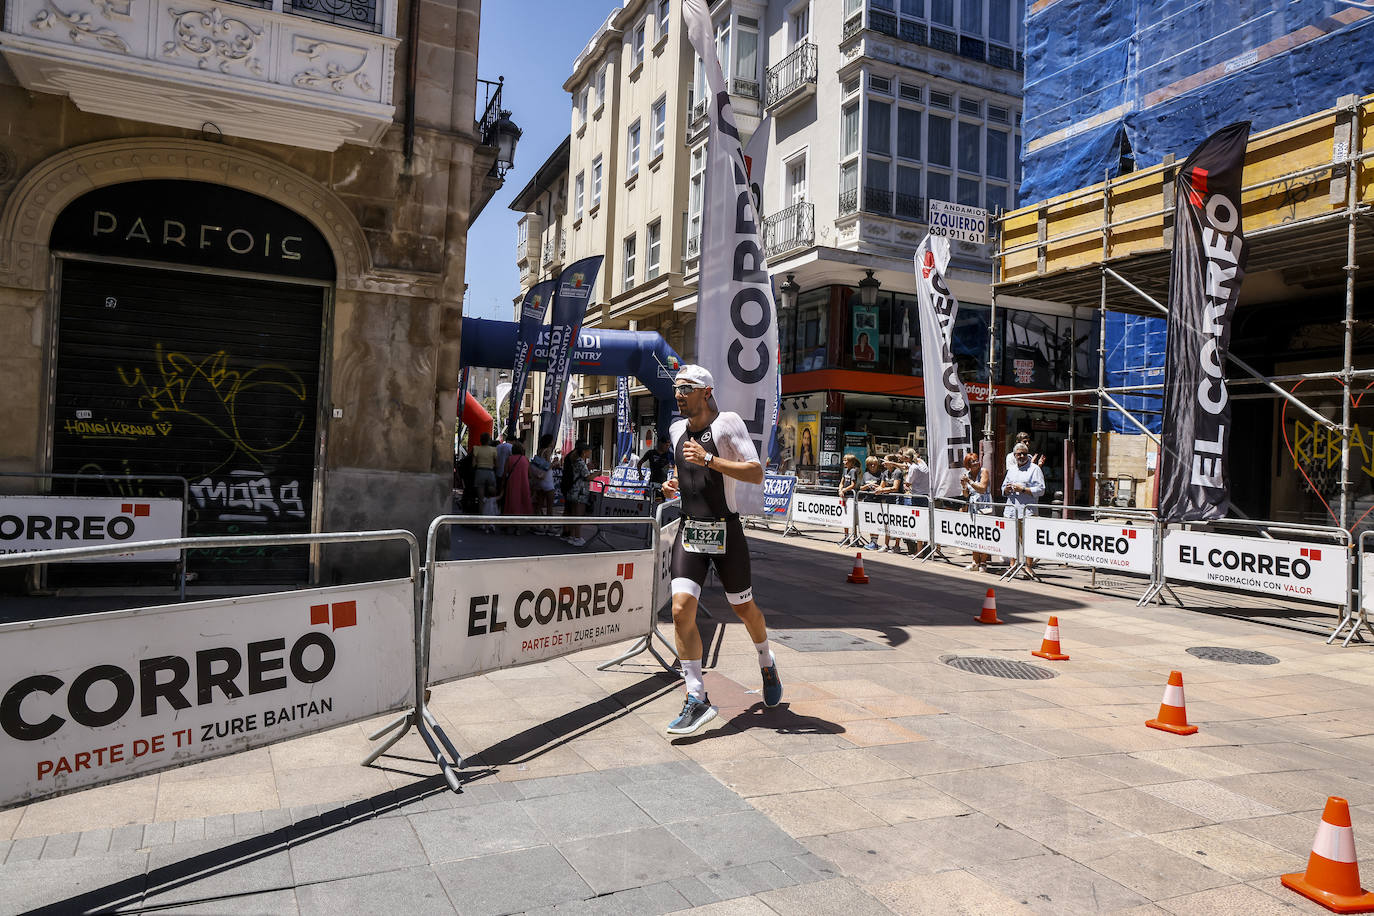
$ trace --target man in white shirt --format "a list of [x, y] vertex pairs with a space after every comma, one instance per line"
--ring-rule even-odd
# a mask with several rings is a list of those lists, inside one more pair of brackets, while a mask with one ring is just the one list
[[[1010, 518], [1021, 518], [1035, 514], [1030, 505], [1040, 502], [1045, 492], [1046, 487], [1042, 471], [1031, 459], [1028, 446], [1022, 442], [1018, 442], [1010, 457], [1016, 466], [1006, 474], [1002, 484], [1002, 492], [1006, 500], [1004, 516]], [[1033, 560], [1027, 559], [1027, 568], [1033, 566]]]

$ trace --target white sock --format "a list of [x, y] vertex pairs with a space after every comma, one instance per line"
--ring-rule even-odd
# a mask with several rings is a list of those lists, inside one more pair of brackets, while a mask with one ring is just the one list
[[694, 695], [700, 699], [705, 699], [706, 695], [704, 686], [702, 668], [702, 660], [687, 660], [683, 659], [681, 664], [686, 686], [687, 693]]
[[775, 665], [775, 660], [773, 654], [770, 648], [768, 639], [766, 638], [762, 641], [754, 644], [759, 660], [760, 668], [765, 668]]

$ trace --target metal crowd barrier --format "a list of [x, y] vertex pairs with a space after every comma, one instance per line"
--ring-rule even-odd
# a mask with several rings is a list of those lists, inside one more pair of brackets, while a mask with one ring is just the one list
[[[28, 479], [69, 480], [99, 482], [127, 481], [179, 483], [182, 491], [180, 537], [187, 538], [189, 505], [189, 482], [187, 478], [175, 475], [127, 475], [0, 471], [0, 477]], [[40, 494], [3, 494], [15, 496], [40, 496], [56, 498], [98, 496], [115, 500], [136, 500], [145, 497], [121, 494]], [[177, 563], [178, 599], [184, 602], [187, 575], [185, 550], [180, 550]], [[125, 554], [132, 551], [119, 551]]]
[[1032, 561], [1062, 564], [1091, 570], [1090, 590], [1098, 588], [1099, 570], [1109, 570], [1114, 574], [1145, 577], [1148, 595], [1155, 582], [1160, 538], [1157, 514], [1152, 510], [1120, 508], [1107, 506], [1083, 507], [1058, 504], [1034, 504], [1026, 507], [1032, 512], [1018, 522], [1019, 564], [1011, 575], [1022, 574], [1040, 582]]
[[[1002, 556], [1008, 560], [1008, 569], [999, 576], [999, 580], [1010, 578], [1021, 566], [1019, 523], [1017, 519], [1004, 517], [1005, 502], [987, 501], [980, 504], [987, 509], [976, 514], [970, 512], [967, 498], [931, 497], [931, 530], [932, 556], [953, 563], [939, 548], [946, 547], [977, 553]], [[975, 523], [964, 519], [982, 519], [983, 523]], [[954, 515], [962, 516], [955, 520]]]
[[1368, 560], [1366, 546], [1374, 532], [1367, 530], [1360, 534], [1358, 542], [1358, 603], [1347, 609], [1328, 640], [1328, 644], [1338, 637], [1343, 628], [1349, 624], [1350, 632], [1341, 645], [1346, 646], [1355, 636], [1360, 626], [1364, 626], [1374, 637], [1374, 629], [1368, 618], [1368, 604], [1374, 601], [1374, 564]]
[[[411, 532], [400, 529], [354, 532], [178, 538], [0, 555], [0, 567], [170, 549], [404, 541], [409, 549], [409, 578], [304, 589], [0, 625], [0, 655], [57, 627], [85, 628], [93, 633], [84, 642], [69, 635], [62, 640], [64, 663], [83, 653], [101, 659], [72, 680], [71, 691], [107, 680], [115, 686], [115, 704], [101, 713], [73, 713], [74, 724], [54, 716], [37, 727], [50, 736], [24, 734], [21, 742], [6, 749], [7, 773], [0, 775], [0, 783], [14, 783], [27, 768], [18, 761], [24, 750], [36, 755], [40, 782], [46, 764], [60, 774], [65, 763], [71, 776], [53, 791], [0, 791], [0, 808], [231, 754], [355, 722], [409, 706], [406, 721], [416, 721], [428, 745], [435, 746], [424, 726], [424, 683], [417, 650], [422, 610], [418, 590], [420, 557], [418, 541]], [[276, 736], [262, 737], [274, 724], [298, 722], [295, 706], [249, 712], [240, 708], [214, 710], [215, 686], [231, 701], [244, 693], [233, 681], [246, 668], [252, 694], [290, 688], [286, 672], [306, 685], [311, 710], [321, 691], [318, 679], [338, 668], [342, 677], [332, 691], [346, 691], [356, 684], [356, 669], [334, 665], [337, 648], [330, 634], [359, 625], [378, 624], [370, 617], [385, 612], [386, 587], [406, 583], [404, 605], [412, 621], [404, 646], [409, 674], [367, 685], [354, 699], [362, 708], [343, 710], [318, 727], [291, 728]], [[299, 600], [312, 602], [302, 607], [283, 607], [263, 616], [267, 630], [281, 627], [292, 611], [307, 611], [310, 629], [290, 649], [290, 659], [263, 657], [286, 649], [286, 639], [248, 642], [246, 664], [227, 622], [239, 606], [278, 605]], [[101, 654], [127, 621], [164, 613], [155, 631], [134, 640], [145, 655], [162, 649], [158, 639], [175, 640], [177, 620], [213, 612], [212, 618], [194, 625], [175, 655], [117, 660]], [[135, 740], [119, 728], [72, 741], [71, 761], [47, 739], [59, 728], [99, 728], [119, 722], [110, 712], [132, 701], [135, 677], [142, 686], [143, 712]], [[53, 672], [64, 670], [55, 664], [14, 684], [13, 690], [28, 682], [28, 691], [55, 695], [64, 684]], [[386, 661], [375, 631], [363, 646], [353, 645], [351, 664]], [[199, 702], [194, 707], [220, 721], [191, 723], [190, 702], [182, 694], [194, 677]], [[194, 746], [230, 737], [224, 748], [196, 755]], [[320, 666], [310, 670], [305, 650], [313, 644], [320, 652]], [[173, 709], [165, 724], [157, 724], [159, 698]], [[24, 662], [13, 657], [0, 667], [10, 677]], [[330, 601], [371, 589], [375, 594], [362, 600]], [[321, 710], [332, 713], [335, 694], [320, 702]], [[151, 756], [171, 749], [170, 734], [178, 751], [157, 759]], [[87, 769], [98, 778], [81, 780], [74, 773]], [[150, 730], [174, 727], [172, 731], [152, 737]], [[206, 629], [214, 630], [215, 641], [207, 642]], [[149, 761], [135, 768], [134, 761], [146, 756]], [[171, 672], [166, 682], [155, 672]], [[153, 718], [147, 718], [151, 694]], [[212, 730], [197, 734], [197, 726]]]

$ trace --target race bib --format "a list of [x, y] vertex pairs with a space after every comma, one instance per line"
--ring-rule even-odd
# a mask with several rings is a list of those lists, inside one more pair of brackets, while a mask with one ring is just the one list
[[726, 546], [726, 521], [708, 521], [689, 519], [684, 519], [682, 544], [685, 551], [701, 554], [724, 554]]

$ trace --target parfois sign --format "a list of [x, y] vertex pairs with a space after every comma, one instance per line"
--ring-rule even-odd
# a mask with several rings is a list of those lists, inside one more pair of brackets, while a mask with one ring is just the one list
[[1016, 532], [1014, 520], [986, 515], [974, 515], [964, 512], [933, 509], [935, 529], [935, 543], [971, 551], [1012, 556], [1016, 554]]
[[649, 631], [655, 580], [655, 552], [651, 549], [579, 556], [549, 556], [497, 563], [479, 559], [438, 563], [435, 574], [429, 674], [431, 684], [536, 662], [645, 635]]
[[1139, 527], [1090, 522], [1067, 521], [1058, 519], [1030, 516], [1023, 522], [1023, 550], [1026, 557], [1082, 566], [1103, 568], [1149, 576], [1153, 570], [1154, 532], [1152, 526]]
[[141, 609], [0, 626], [0, 760], [0, 808], [72, 790], [159, 771], [333, 727], [405, 707], [413, 693], [413, 587], [410, 579], [391, 582]]
[[1336, 605], [1346, 605], [1349, 591], [1347, 553], [1342, 545], [1241, 537], [1189, 531], [1169, 531], [1164, 538], [1164, 578], [1279, 597]]

